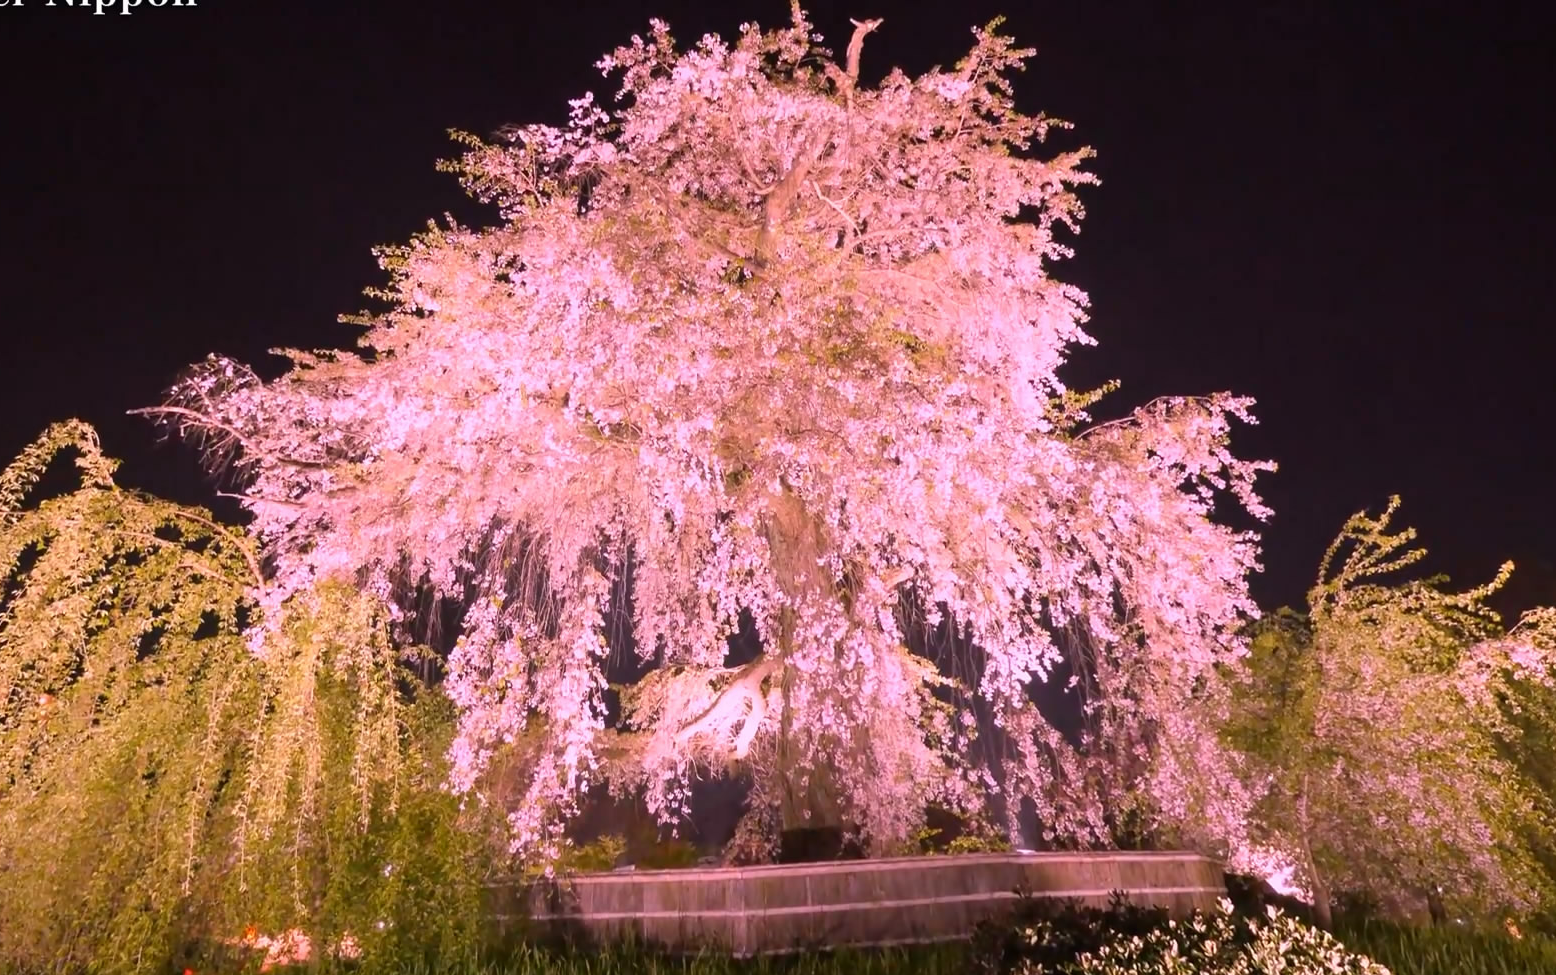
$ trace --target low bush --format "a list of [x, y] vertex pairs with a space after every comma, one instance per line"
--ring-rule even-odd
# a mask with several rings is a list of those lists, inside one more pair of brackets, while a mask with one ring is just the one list
[[639, 869], [647, 870], [668, 869], [685, 869], [697, 866], [702, 855], [695, 845], [683, 839], [671, 838], [661, 840], [640, 851], [635, 858], [635, 866]]
[[1129, 905], [1119, 893], [1107, 909], [1025, 899], [1019, 906], [1013, 923], [982, 925], [974, 942], [974, 969], [989, 975], [1259, 975], [1387, 975], [1387, 969], [1328, 935], [1270, 907], [1262, 917], [1234, 914], [1231, 902], [1223, 899], [1218, 911], [1198, 912], [1183, 920], [1172, 918], [1166, 910]]

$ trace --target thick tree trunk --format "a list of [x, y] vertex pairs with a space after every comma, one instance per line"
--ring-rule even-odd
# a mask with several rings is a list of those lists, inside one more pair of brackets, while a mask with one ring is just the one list
[[[780, 804], [783, 830], [836, 828], [842, 826], [837, 790], [825, 766], [807, 767], [794, 743], [796, 729], [791, 701], [796, 677], [794, 671], [783, 663], [793, 654], [795, 621], [793, 611], [784, 610], [780, 621], [779, 646], [770, 652], [779, 659], [782, 710], [777, 751], [780, 782]], [[798, 604], [808, 600], [828, 598], [833, 588], [831, 580], [822, 578], [818, 560], [824, 549], [823, 529], [817, 520], [806, 510], [803, 502], [786, 487], [777, 502], [767, 532], [773, 567], [786, 596]]]

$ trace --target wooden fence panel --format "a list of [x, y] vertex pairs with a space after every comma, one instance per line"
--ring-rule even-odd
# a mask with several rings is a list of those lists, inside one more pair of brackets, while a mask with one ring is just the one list
[[629, 936], [686, 951], [709, 945], [741, 956], [819, 947], [868, 946], [950, 940], [970, 936], [978, 921], [997, 917], [1013, 908], [1018, 885], [1036, 897], [1072, 899], [1103, 907], [1117, 889], [1133, 903], [1165, 907], [1180, 916], [1211, 907], [1226, 893], [1220, 863], [1193, 853], [1097, 852], [936, 856], [747, 867], [615, 872], [574, 876], [553, 882], [493, 889], [493, 913], [501, 928], [530, 923], [552, 933], [584, 933], [604, 940]]

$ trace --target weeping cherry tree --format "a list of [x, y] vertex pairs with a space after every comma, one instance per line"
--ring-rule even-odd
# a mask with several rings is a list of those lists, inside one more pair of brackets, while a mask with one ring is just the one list
[[[439, 226], [380, 256], [392, 279], [356, 353], [286, 351], [292, 367], [272, 382], [220, 356], [193, 368], [155, 413], [235, 470], [270, 570], [255, 596], [271, 608], [328, 580], [346, 580], [404, 619], [417, 599], [443, 599], [463, 609], [444, 684], [460, 713], [450, 785], [478, 796], [498, 766], [518, 781], [507, 810], [515, 852], [554, 856], [582, 794], [601, 781], [637, 794], [666, 822], [686, 814], [691, 776], [734, 763], [792, 826], [845, 819], [879, 847], [912, 834], [929, 800], [962, 810], [1033, 803], [1050, 839], [1105, 840], [1105, 813], [1091, 787], [1098, 741], [1128, 743], [1131, 782], [1158, 816], [1221, 838], [1237, 834], [1243, 812], [1232, 769], [1212, 733], [1217, 664], [1240, 655], [1257, 539], [1212, 518], [1223, 494], [1262, 519], [1252, 464], [1229, 453], [1229, 426], [1251, 403], [1229, 395], [1158, 400], [1108, 424], [1086, 416], [1096, 397], [1067, 388], [1059, 371], [1085, 334], [1086, 295], [1050, 275], [1080, 217], [1087, 149], [1043, 156], [1037, 145], [1062, 123], [1018, 110], [1009, 78], [1029, 55], [989, 25], [955, 67], [862, 82], [863, 44], [882, 22], [858, 22], [843, 56], [835, 59], [796, 6], [790, 26], [678, 47], [662, 22], [599, 62], [621, 84], [611, 107], [580, 97], [566, 126], [516, 126], [492, 142], [461, 135], [469, 151], [450, 168], [501, 216], [491, 227]], [[609, 620], [630, 610], [630, 649], [650, 675], [626, 688], [618, 715], [608, 705]], [[1035, 703], [1034, 689], [1062, 666], [1086, 711], [1085, 732], [1067, 735]], [[909, 634], [939, 628], [966, 650], [955, 668], [909, 650]], [[760, 643], [758, 655], [730, 655], [743, 621]], [[250, 644], [263, 654], [274, 633], [256, 626]]]

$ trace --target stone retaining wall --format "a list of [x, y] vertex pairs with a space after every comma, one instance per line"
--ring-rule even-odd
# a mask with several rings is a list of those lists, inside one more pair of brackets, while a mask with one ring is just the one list
[[1208, 857], [1185, 853], [1106, 852], [937, 856], [748, 867], [621, 872], [577, 876], [556, 881], [494, 890], [496, 919], [505, 927], [531, 922], [555, 933], [579, 932], [603, 939], [633, 937], [687, 950], [705, 946], [746, 955], [819, 947], [870, 946], [950, 940], [970, 936], [977, 922], [1010, 910], [1017, 886], [1037, 897], [1077, 900], [1103, 907], [1116, 889], [1138, 904], [1164, 906], [1178, 915], [1213, 906], [1225, 892], [1221, 865]]

